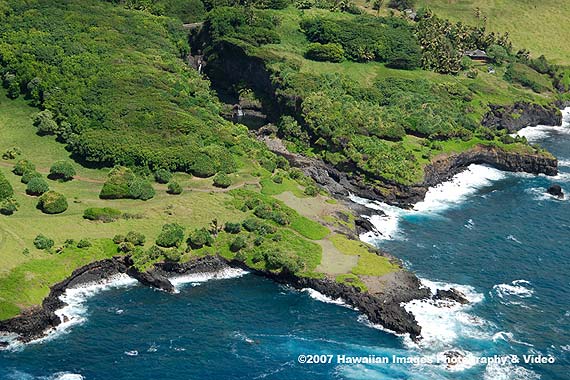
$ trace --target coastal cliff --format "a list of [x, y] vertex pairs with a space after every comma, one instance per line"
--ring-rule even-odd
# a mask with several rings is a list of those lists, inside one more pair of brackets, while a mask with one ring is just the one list
[[561, 125], [562, 121], [562, 116], [560, 110], [554, 105], [543, 106], [543, 105], [521, 102], [517, 102], [511, 105], [490, 105], [490, 111], [484, 117], [481, 123], [483, 126], [498, 129], [506, 129], [511, 133], [515, 132], [521, 129], [529, 126], [546, 125]]
[[260, 136], [261, 140], [265, 142], [271, 151], [288, 159], [292, 166], [299, 167], [304, 173], [312, 178], [331, 193], [338, 196], [345, 197], [351, 193], [367, 199], [376, 200], [403, 207], [411, 207], [416, 203], [423, 200], [429, 187], [434, 186], [447, 180], [464, 170], [471, 164], [486, 164], [501, 170], [537, 174], [556, 175], [558, 171], [558, 160], [548, 153], [530, 153], [510, 152], [494, 146], [478, 145], [462, 153], [441, 155], [436, 157], [424, 168], [424, 181], [413, 185], [404, 185], [389, 181], [379, 182], [368, 181], [365, 176], [354, 173], [350, 174], [342, 172], [321, 160], [314, 158], [310, 158], [288, 151], [281, 140], [265, 136]]
[[0, 332], [4, 332], [17, 334], [19, 340], [25, 343], [44, 337], [52, 329], [64, 322], [55, 312], [67, 305], [60, 299], [67, 289], [101, 282], [120, 274], [134, 274], [135, 278], [144, 285], [168, 291], [175, 289], [168, 278], [197, 273], [213, 273], [232, 267], [239, 267], [284, 284], [300, 289], [311, 288], [333, 299], [341, 299], [348, 305], [355, 308], [366, 316], [371, 323], [380, 325], [398, 334], [408, 334], [414, 340], [419, 340], [421, 333], [421, 329], [413, 315], [405, 310], [402, 304], [417, 299], [427, 299], [435, 297], [427, 288], [421, 286], [419, 279], [412, 273], [404, 270], [379, 278], [382, 285], [378, 289], [362, 292], [351, 286], [339, 283], [327, 278], [321, 279], [296, 276], [288, 272], [275, 273], [270, 271], [258, 271], [250, 269], [241, 262], [233, 260], [229, 261], [219, 256], [208, 256], [195, 258], [185, 263], [166, 262], [157, 264], [143, 275], [133, 268], [129, 257], [118, 256], [113, 258], [92, 263], [74, 271], [70, 277], [52, 287], [50, 293], [44, 300], [41, 307], [28, 311], [17, 317], [0, 322]]

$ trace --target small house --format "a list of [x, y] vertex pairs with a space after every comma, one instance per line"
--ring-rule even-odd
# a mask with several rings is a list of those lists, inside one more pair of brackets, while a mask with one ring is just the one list
[[470, 58], [475, 61], [484, 63], [488, 62], [489, 58], [486, 52], [482, 50], [478, 49], [474, 49], [476, 50], [468, 50], [464, 52], [464, 56], [466, 56]]

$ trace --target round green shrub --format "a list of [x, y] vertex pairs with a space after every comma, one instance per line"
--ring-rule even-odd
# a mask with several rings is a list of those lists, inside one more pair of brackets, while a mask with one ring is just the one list
[[184, 227], [176, 223], [162, 225], [162, 230], [156, 240], [156, 244], [161, 247], [167, 248], [180, 246], [184, 238]]
[[43, 194], [49, 191], [49, 186], [45, 180], [43, 178], [39, 177], [35, 177], [30, 180], [27, 185], [26, 189], [26, 193], [29, 195], [38, 196]]
[[219, 173], [214, 176], [213, 181], [214, 186], [222, 188], [226, 188], [230, 186], [232, 184], [232, 180], [231, 179], [227, 174], [223, 173]]
[[247, 242], [245, 238], [242, 236], [237, 236], [232, 242], [230, 245], [230, 250], [233, 252], [237, 252], [246, 247], [247, 246]]
[[14, 193], [13, 189], [10, 183], [5, 177], [1, 171], [0, 174], [0, 201], [6, 200], [12, 197]]
[[171, 180], [173, 176], [171, 172], [165, 169], [159, 169], [155, 172], [154, 176], [157, 183], [165, 184], [171, 181]]
[[77, 244], [77, 248], [87, 248], [92, 246], [92, 244], [89, 240], [85, 239], [81, 239]]
[[204, 154], [200, 154], [195, 160], [191, 167], [191, 171], [194, 176], [205, 178], [210, 177], [216, 173], [216, 169], [212, 159], [208, 155]]
[[241, 232], [241, 225], [242, 224], [238, 223], [227, 222], [224, 227], [224, 231], [231, 234], [236, 234], [240, 232]]
[[205, 245], [210, 246], [213, 244], [214, 240], [209, 232], [204, 228], [196, 229], [192, 232], [188, 238], [188, 244], [194, 249], [199, 249]]
[[67, 210], [68, 206], [67, 200], [63, 194], [58, 193], [54, 191], [49, 191], [40, 196], [38, 202], [37, 207], [43, 212], [47, 214], [58, 214], [63, 212]]
[[19, 160], [16, 164], [13, 169], [13, 173], [19, 176], [21, 176], [27, 171], [35, 171], [35, 165], [29, 161], [25, 159], [21, 160]]
[[131, 231], [129, 232], [128, 232], [125, 238], [125, 241], [132, 243], [134, 245], [143, 246], [146, 240], [146, 238], [144, 234], [135, 231]]
[[344, 60], [345, 54], [343, 47], [337, 43], [326, 43], [328, 44], [313, 43], [309, 47], [305, 54], [305, 58], [318, 61], [340, 62]]
[[2, 201], [0, 201], [0, 214], [8, 216], [14, 214], [18, 209], [19, 205], [17, 201], [13, 198], [9, 198]]
[[154, 197], [155, 191], [152, 186], [150, 182], [144, 179], [137, 178], [131, 182], [128, 186], [129, 190], [129, 196], [134, 199], [148, 200]]
[[70, 162], [61, 160], [56, 162], [51, 166], [50, 171], [49, 178], [54, 179], [66, 181], [72, 180], [76, 173], [74, 166]]
[[31, 170], [32, 171], [27, 171], [23, 174], [21, 178], [21, 182], [25, 184], [28, 184], [31, 179], [36, 178], [41, 178], [42, 176], [41, 174], [35, 171]]
[[44, 250], [52, 248], [54, 244], [54, 241], [50, 238], [47, 237], [42, 234], [39, 235], [38, 234], [34, 240], [34, 245], [37, 249]]
[[167, 192], [170, 194], [177, 195], [181, 194], [183, 190], [181, 185], [178, 182], [172, 181], [168, 183], [168, 188]]
[[124, 235], [118, 234], [114, 236], [113, 239], [112, 239], [115, 244], [119, 244], [125, 241], [126, 237]]

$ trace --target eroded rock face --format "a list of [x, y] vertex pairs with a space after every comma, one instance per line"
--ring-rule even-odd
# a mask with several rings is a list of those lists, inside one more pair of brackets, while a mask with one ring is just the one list
[[448, 290], [438, 289], [436, 293], [433, 298], [435, 300], [445, 300], [457, 302], [461, 304], [469, 304], [470, 302], [463, 293], [454, 288]]
[[170, 293], [174, 293], [175, 289], [171, 282], [164, 276], [160, 274], [153, 271], [141, 272], [137, 269], [133, 267], [131, 267], [127, 270], [127, 274], [137, 280], [142, 284], [148, 286], [165, 291]]
[[118, 274], [126, 272], [129, 264], [127, 259], [123, 257], [117, 257], [92, 263], [77, 269], [65, 280], [52, 286], [49, 294], [44, 300], [41, 307], [34, 308], [26, 311], [19, 316], [5, 321], [0, 321], [0, 331], [6, 331], [18, 334], [22, 342], [27, 342], [44, 336], [46, 330], [56, 327], [62, 322], [54, 312], [66, 305], [60, 298], [66, 289], [90, 283], [98, 282]]
[[495, 105], [491, 105], [490, 110], [484, 117], [482, 121], [482, 125], [487, 127], [499, 129], [506, 129], [512, 133], [528, 126], [547, 125], [562, 125], [562, 116], [560, 111], [555, 105], [547, 106], [522, 102], [518, 102], [514, 104], [506, 106]]
[[547, 189], [547, 193], [554, 196], [559, 198], [562, 199], [564, 198], [564, 194], [560, 185], [558, 184], [553, 184]]
[[425, 176], [424, 185], [429, 186], [434, 186], [449, 179], [453, 176], [472, 164], [486, 164], [501, 170], [516, 172], [525, 172], [535, 174], [545, 174], [551, 176], [558, 175], [558, 162], [556, 158], [548, 156], [536, 154], [521, 154], [505, 151], [495, 147], [480, 145], [470, 150], [456, 155], [438, 157], [429, 165], [425, 169]]

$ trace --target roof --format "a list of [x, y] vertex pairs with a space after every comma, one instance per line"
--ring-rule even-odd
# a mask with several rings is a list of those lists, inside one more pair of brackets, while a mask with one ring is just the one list
[[478, 49], [474, 50], [468, 50], [464, 52], [464, 55], [473, 58], [488, 58], [488, 56], [486, 52], [482, 50]]

